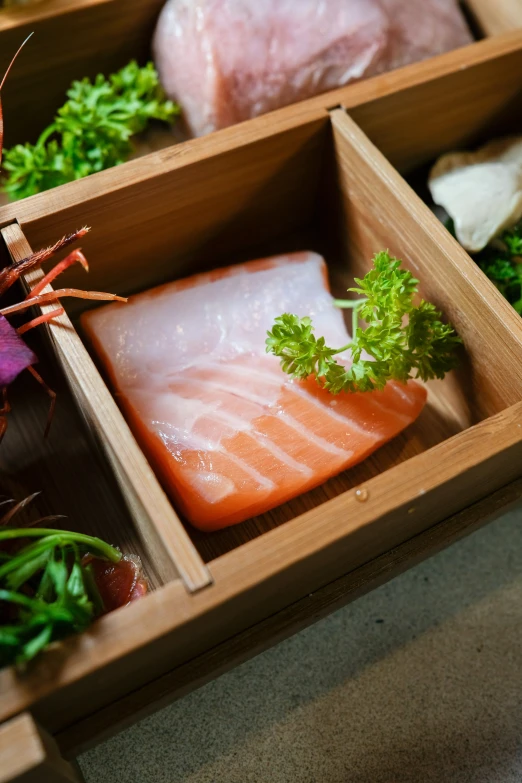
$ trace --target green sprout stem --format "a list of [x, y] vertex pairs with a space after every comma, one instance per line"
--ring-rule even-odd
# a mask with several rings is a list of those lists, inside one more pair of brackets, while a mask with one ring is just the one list
[[47, 605], [42, 601], [11, 590], [0, 589], [0, 601], [14, 603], [25, 608], [30, 609], [40, 608], [45, 609]]
[[[0, 667], [11, 664], [26, 664], [50, 645], [70, 635], [85, 631], [93, 621], [104, 613], [105, 608], [92, 565], [83, 558], [86, 553], [115, 564], [121, 561], [122, 555], [118, 550], [99, 538], [84, 534], [56, 529], [31, 527], [13, 528], [0, 526]], [[13, 549], [6, 545], [10, 542], [17, 544]]]
[[30, 561], [41, 550], [43, 552], [55, 545], [82, 544], [89, 550], [99, 553], [103, 557], [114, 563], [120, 562], [122, 556], [119, 551], [99, 538], [77, 533], [66, 532], [53, 529], [37, 528], [31, 528], [11, 529], [0, 530], [0, 542], [18, 539], [35, 538], [42, 539], [42, 541], [34, 543], [25, 548], [9, 561], [0, 566], [0, 578], [4, 577], [13, 570], [21, 565], [24, 560]]
[[[334, 300], [334, 306], [335, 306], [341, 309], [352, 309], [352, 342], [356, 343], [356, 336], [359, 320], [359, 312], [362, 306], [368, 302], [367, 298], [362, 299], [355, 299], [351, 300], [337, 299]], [[348, 344], [345, 348], [339, 350], [335, 353], [340, 353], [350, 348], [352, 344]]]
[[333, 303], [336, 307], [344, 309], [357, 309], [368, 301], [366, 297], [362, 299], [353, 299], [351, 300], [335, 299]]

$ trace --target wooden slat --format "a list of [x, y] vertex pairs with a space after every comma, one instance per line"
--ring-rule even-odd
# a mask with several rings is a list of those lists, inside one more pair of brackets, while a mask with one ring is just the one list
[[[120, 167], [116, 185], [113, 171], [101, 172], [101, 176], [110, 174], [107, 190], [94, 176], [45, 193], [47, 208], [36, 223], [27, 217], [26, 206], [38, 196], [0, 210], [0, 226], [6, 212], [19, 221], [34, 245], [44, 246], [56, 240], [47, 239], [51, 226], [54, 237], [67, 233], [72, 227], [91, 226], [92, 230], [82, 241], [82, 247], [90, 262], [89, 284], [93, 289], [127, 293], [143, 289], [163, 280], [187, 275], [204, 264], [215, 266], [229, 262], [231, 252], [246, 251], [263, 224], [265, 241], [291, 234], [312, 210], [321, 162], [321, 152], [328, 137], [329, 117], [325, 112], [320, 120], [296, 121], [292, 118], [275, 127], [265, 118], [262, 131], [252, 144], [243, 143], [239, 132], [224, 144], [220, 143], [218, 132], [204, 147], [180, 145]], [[71, 268], [62, 278], [68, 284], [79, 287], [84, 284], [84, 275]], [[75, 185], [88, 189], [79, 200]], [[74, 207], [67, 200], [67, 193], [73, 197]], [[74, 302], [69, 302], [68, 311], [73, 312]]]
[[[352, 117], [371, 140], [400, 171], [409, 171], [445, 152], [471, 143], [496, 116], [511, 105], [510, 115], [514, 121], [517, 116], [522, 84], [522, 30], [472, 46], [467, 57], [462, 57], [460, 65], [452, 70], [410, 85], [404, 84], [402, 89], [375, 97], [358, 105], [341, 102]], [[476, 56], [486, 52], [489, 46], [497, 47], [497, 43], [521, 42], [509, 52], [502, 47], [503, 55], [489, 59]], [[425, 65], [426, 69], [433, 61], [429, 61]]]
[[30, 706], [38, 720], [54, 733], [138, 688], [294, 602], [426, 530], [441, 520], [486, 497], [522, 475], [522, 407], [521, 403], [366, 483], [368, 501], [361, 503], [354, 492], [345, 493], [211, 563], [214, 586], [189, 596], [178, 581], [169, 584], [131, 605], [99, 620], [92, 629], [78, 638], [66, 640], [58, 649], [46, 653], [21, 677], [12, 668], [0, 672], [0, 720], [5, 720]]
[[496, 35], [504, 32], [522, 27], [522, 3], [518, 0], [467, 0], [467, 4], [470, 10], [475, 16], [484, 32], [489, 35]]
[[[461, 380], [470, 406], [481, 419], [506, 406], [518, 402], [522, 395], [522, 321], [519, 316], [430, 210], [348, 115], [341, 109], [332, 112], [336, 153], [344, 202], [346, 240], [355, 246], [362, 260], [384, 247], [403, 260], [421, 282], [420, 289], [425, 298], [437, 305], [453, 324], [464, 341], [469, 367], [462, 372]], [[510, 367], [510, 378], [505, 378], [506, 367]], [[378, 192], [380, 200], [376, 206], [375, 196]], [[379, 220], [374, 219], [378, 210]]]
[[[501, 74], [508, 80], [516, 79], [517, 66], [522, 53], [522, 32], [516, 30], [434, 58], [328, 93], [198, 139], [190, 140], [167, 150], [162, 150], [106, 171], [0, 209], [0, 226], [17, 219], [29, 232], [39, 246], [54, 241], [57, 232], [66, 232], [73, 225], [92, 221], [91, 203], [99, 197], [103, 204], [105, 194], [118, 193], [130, 187], [137, 187], [132, 193], [139, 196], [140, 187], [148, 198], [147, 184], [151, 179], [178, 169], [258, 142], [269, 134], [275, 136], [290, 129], [319, 122], [327, 123], [326, 110], [341, 105], [350, 110], [404, 91], [413, 90], [412, 96], [422, 96], [424, 87], [440, 95], [451, 88], [452, 75], [464, 74], [464, 88], [475, 92], [490, 70], [498, 81]], [[362, 109], [356, 119], [371, 136], [372, 113], [368, 118]], [[438, 111], [419, 114], [417, 121], [441, 123]], [[395, 131], [388, 120], [392, 113], [386, 109], [395, 107], [393, 103], [383, 105], [382, 122], [390, 132]], [[8, 103], [4, 95], [4, 121], [8, 122]], [[401, 131], [405, 130], [397, 114], [397, 123]], [[461, 107], [463, 100], [459, 99], [454, 105]], [[51, 223], [55, 228], [55, 234], [50, 234]]]
[[[344, 207], [356, 261], [363, 256], [357, 252], [358, 228], [370, 227], [370, 233], [360, 232], [364, 240], [386, 239], [407, 257], [414, 271], [421, 264], [427, 294], [436, 293], [467, 341], [474, 364], [465, 368], [461, 388], [481, 390], [476, 412], [479, 418], [500, 410], [498, 414], [366, 481], [367, 501], [360, 504], [354, 491], [345, 492], [211, 562], [214, 585], [189, 597], [178, 583], [169, 584], [141, 601], [98, 622], [90, 632], [43, 656], [22, 679], [12, 671], [0, 673], [0, 687], [5, 695], [0, 706], [2, 718], [33, 704], [36, 715], [54, 732], [126, 694], [131, 686], [135, 689], [335, 579], [369, 561], [518, 478], [522, 473], [522, 403], [501, 409], [520, 398], [522, 344], [520, 322], [462, 252], [383, 157], [341, 109], [331, 114]], [[301, 184], [294, 167], [324, 152], [325, 127], [315, 122], [287, 131], [273, 140], [267, 133], [263, 163], [269, 172], [279, 172], [278, 164], [289, 162], [293, 188]], [[205, 209], [220, 201], [223, 189], [245, 176], [245, 169], [230, 168], [221, 186], [217, 174], [225, 163], [252, 165], [258, 187], [270, 185], [250, 157], [259, 154], [260, 144], [252, 144], [249, 150], [242, 148], [219, 163], [213, 158], [197, 165], [198, 176], [189, 203], [206, 218]], [[276, 217], [267, 198], [262, 203], [267, 207], [258, 231]], [[165, 238], [176, 236], [177, 224], [162, 228]], [[107, 222], [107, 236], [115, 242], [119, 233]], [[134, 218], [129, 201], [129, 212], [121, 217], [129, 226]], [[488, 383], [485, 369], [488, 350], [492, 369]], [[287, 155], [297, 137], [296, 156]], [[478, 323], [482, 327], [484, 345], [480, 345]], [[207, 172], [215, 189], [209, 194]], [[451, 283], [447, 290], [440, 284], [443, 279]], [[497, 366], [500, 356], [505, 360], [502, 369]], [[483, 314], [489, 316], [483, 330]]]
[[35, 33], [10, 75], [3, 90], [5, 133], [5, 146], [10, 147], [16, 143], [34, 142], [45, 127], [51, 123], [57, 110], [66, 101], [66, 92], [74, 79], [92, 78], [101, 72], [107, 75], [126, 65], [133, 57], [143, 63], [150, 57], [150, 44], [156, 19], [164, 0], [58, 0], [44, 0], [39, 5], [23, 8], [12, 8], [0, 12], [0, 69], [2, 73], [16, 50], [29, 33]]
[[511, 508], [519, 505], [522, 497], [522, 478], [494, 493], [487, 498], [379, 557], [305, 597], [160, 678], [60, 732], [56, 738], [63, 753], [68, 756], [78, 755], [115, 734], [264, 651], [339, 609], [477, 530]]
[[54, 740], [47, 733], [37, 726], [29, 714], [25, 713], [0, 726], [0, 783], [81, 783], [80, 777], [71, 764], [63, 759]]
[[[146, 547], [153, 556], [164, 582], [181, 576], [188, 590], [195, 591], [211, 583], [211, 578], [135, 441], [117, 407], [68, 318], [64, 313], [49, 327], [54, 347], [76, 399], [92, 431], [100, 442], [122, 489], [133, 518]], [[15, 262], [28, 257], [32, 251], [19, 225], [14, 223], [0, 230], [11, 257]], [[28, 290], [42, 278], [43, 273], [38, 270], [27, 275], [25, 280]], [[47, 305], [41, 309], [46, 312], [53, 310], [53, 305]]]

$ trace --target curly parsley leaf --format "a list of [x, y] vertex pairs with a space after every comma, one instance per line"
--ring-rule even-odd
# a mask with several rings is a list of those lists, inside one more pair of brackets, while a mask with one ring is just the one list
[[3, 188], [12, 200], [21, 199], [117, 165], [128, 160], [133, 151], [131, 137], [144, 131], [151, 120], [172, 123], [179, 112], [179, 107], [166, 99], [152, 62], [141, 68], [133, 61], [120, 71], [107, 78], [99, 74], [92, 83], [89, 79], [74, 82], [67, 94], [68, 100], [58, 112], [53, 124], [43, 131], [36, 144], [17, 145], [5, 152], [4, 167], [7, 173]]
[[518, 313], [522, 316], [522, 222], [504, 232], [494, 244], [489, 245], [479, 253], [474, 255], [474, 259], [481, 269]]
[[502, 236], [502, 240], [506, 245], [511, 256], [522, 256], [522, 221], [513, 228], [505, 232]]
[[[389, 380], [405, 382], [413, 376], [425, 381], [434, 378], [442, 378], [458, 364], [455, 351], [461, 341], [451, 326], [443, 323], [440, 314], [432, 304], [423, 301], [417, 306], [413, 305], [418, 283], [408, 270], [401, 269], [401, 261], [392, 257], [386, 252], [381, 252], [373, 259], [373, 269], [362, 279], [354, 279], [358, 286], [348, 290], [363, 297], [356, 300], [336, 300], [337, 306], [352, 309], [354, 327], [351, 343], [339, 348], [329, 348], [322, 337], [315, 336], [311, 319], [286, 313], [278, 317], [266, 340], [266, 351], [280, 357], [283, 371], [293, 377], [302, 380], [314, 375], [319, 384], [334, 394], [342, 392], [364, 392], [383, 388]], [[350, 366], [339, 363], [335, 357], [344, 352], [350, 353], [352, 361]], [[364, 330], [358, 325], [360, 320], [366, 323]], [[372, 356], [371, 360], [362, 358], [364, 353]]]

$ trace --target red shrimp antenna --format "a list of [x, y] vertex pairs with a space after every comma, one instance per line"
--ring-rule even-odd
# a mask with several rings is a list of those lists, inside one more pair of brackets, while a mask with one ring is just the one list
[[29, 35], [22, 44], [17, 51], [11, 61], [0, 83], [0, 164], [2, 160], [3, 142], [3, 116], [1, 98], [1, 92], [8, 75], [9, 75], [11, 69], [20, 52], [31, 37], [34, 33], [30, 33]]
[[31, 32], [24, 41], [19, 48], [13, 57], [0, 83], [0, 93], [2, 89], [12, 67], [18, 56], [25, 45], [35, 32]]

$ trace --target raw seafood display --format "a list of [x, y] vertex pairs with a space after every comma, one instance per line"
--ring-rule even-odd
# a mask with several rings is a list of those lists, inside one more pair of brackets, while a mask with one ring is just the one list
[[13, 520], [37, 495], [33, 495], [18, 503], [8, 499], [0, 504], [6, 511], [0, 518], [0, 667], [13, 663], [22, 664], [31, 660], [49, 645], [70, 635], [84, 631], [96, 618], [143, 596], [149, 589], [138, 557], [126, 555], [98, 538], [65, 530], [44, 527], [46, 523], [53, 522], [59, 517], [48, 517], [31, 522], [22, 527], [12, 527]]
[[456, 0], [167, 0], [158, 22], [154, 40], [155, 62], [167, 94], [181, 104], [190, 131], [199, 136], [364, 78], [397, 68], [469, 44], [472, 38]]
[[[364, 393], [344, 393], [334, 396], [311, 377], [303, 381], [287, 377], [275, 356], [268, 355], [265, 346], [267, 332], [281, 313], [296, 312], [312, 319], [326, 343], [343, 346], [350, 342], [342, 314], [329, 293], [325, 262], [316, 253], [306, 252], [246, 263], [171, 283], [130, 298], [128, 304], [103, 307], [83, 315], [83, 325], [110, 378], [116, 397], [142, 446], [170, 494], [190, 521], [203, 530], [215, 530], [264, 512], [312, 488], [362, 460], [414, 421], [426, 403], [426, 389], [416, 381], [383, 383], [384, 388]], [[394, 287], [397, 262], [385, 254], [393, 268], [391, 274], [376, 281], [390, 301], [402, 302], [411, 299], [411, 276]], [[348, 370], [351, 358], [349, 352], [338, 352], [337, 360]]]
[[[0, 309], [0, 443], [7, 428], [7, 416], [11, 410], [6, 389], [21, 372], [27, 369], [51, 397], [51, 405], [46, 430], [47, 434], [53, 413], [56, 396], [33, 366], [37, 361], [37, 357], [20, 336], [27, 331], [44, 323], [49, 322], [64, 312], [58, 301], [65, 296], [110, 300], [122, 298], [101, 292], [90, 292], [67, 288], [56, 291], [44, 292], [45, 288], [64, 271], [73, 264], [80, 263], [88, 272], [88, 263], [80, 250], [75, 250], [48, 272], [26, 297], [24, 301]], [[57, 253], [85, 235], [89, 229], [83, 228], [65, 237], [52, 246], [34, 253], [0, 270], [0, 298], [27, 273], [37, 269]], [[60, 306], [49, 312], [36, 317], [16, 329], [6, 319], [20, 312], [25, 312], [35, 305], [56, 303]], [[3, 118], [1, 92], [10, 70], [16, 58], [28, 39], [26, 39], [11, 62], [0, 84], [0, 164], [2, 160], [3, 136]]]
[[522, 315], [522, 136], [492, 141], [475, 152], [459, 152], [446, 155], [439, 159], [431, 171], [428, 183], [434, 203], [442, 207], [447, 218], [446, 224], [449, 229], [518, 313]]

